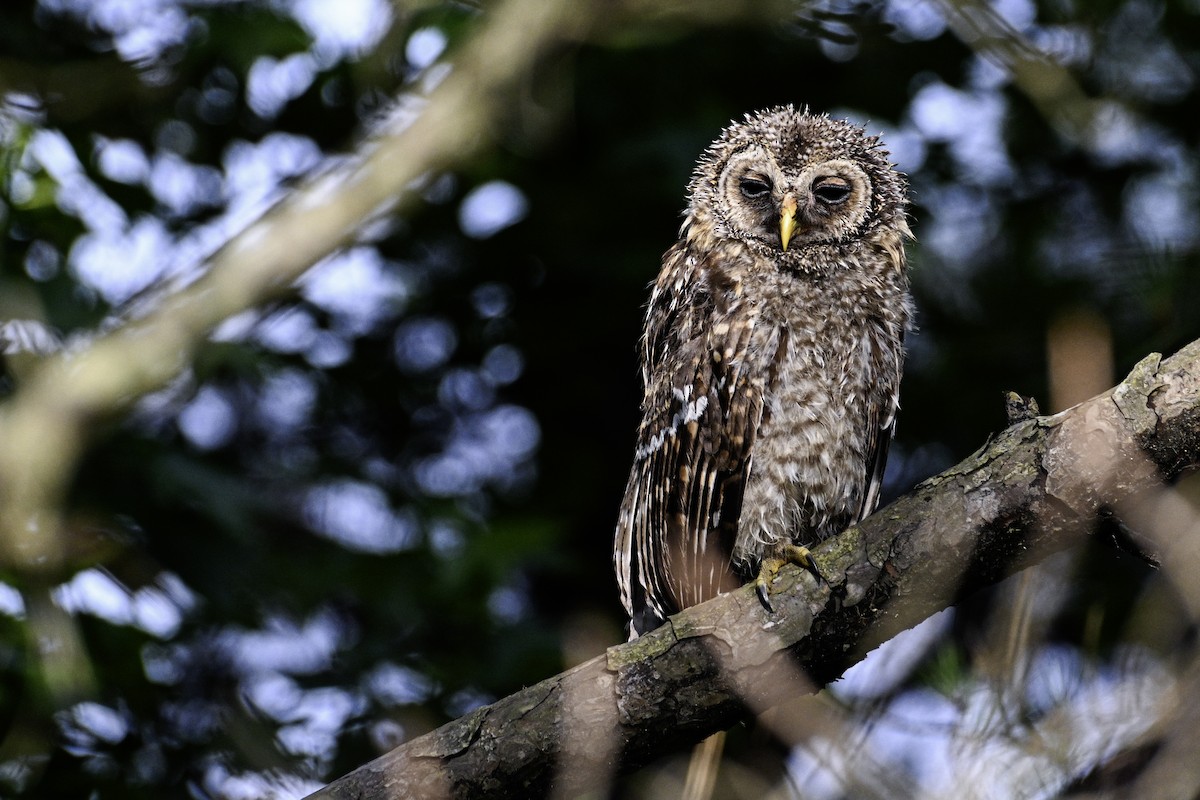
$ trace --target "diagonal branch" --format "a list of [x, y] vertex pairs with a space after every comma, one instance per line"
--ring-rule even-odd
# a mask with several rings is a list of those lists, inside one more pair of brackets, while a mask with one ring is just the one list
[[62, 521], [61, 505], [96, 423], [124, 410], [142, 395], [164, 385], [185, 367], [214, 327], [227, 318], [288, 293], [309, 266], [354, 240], [366, 223], [413, 207], [424, 180], [481, 152], [492, 143], [520, 88], [546, 56], [583, 38], [597, 18], [598, 4], [553, 0], [507, 0], [486, 15], [478, 32], [450, 66], [446, 66], [428, 97], [405, 96], [391, 119], [350, 156], [307, 180], [208, 259], [199, 278], [183, 288], [170, 288], [147, 313], [125, 321], [80, 347], [47, 358], [23, 380], [17, 392], [0, 410], [0, 565], [24, 576], [30, 650], [43, 656], [35, 667], [56, 702], [64, 702], [91, 682], [91, 670], [77, 625], [49, 596], [49, 586], [64, 566], [71, 543]]
[[554, 47], [580, 37], [593, 19], [565, 0], [511, 0], [497, 8], [428, 99], [400, 109], [378, 134], [363, 143], [353, 157], [311, 178], [212, 256], [199, 280], [163, 298], [149, 314], [126, 323], [77, 350], [49, 358], [0, 412], [0, 549], [2, 562], [33, 572], [58, 568], [62, 546], [55, 512], [96, 419], [121, 411], [138, 397], [169, 382], [218, 323], [235, 314], [285, 294], [312, 264], [352, 241], [364, 224], [412, 206], [422, 178], [460, 162], [487, 146], [501, 117], [509, 112], [513, 90]]
[[[925, 482], [858, 525], [814, 549], [825, 584], [794, 568], [784, 569], [773, 588], [774, 613], [766, 612], [749, 586], [673, 616], [663, 628], [413, 740], [328, 785], [311, 798], [392, 800], [421, 797], [529, 797], [549, 791], [570, 797], [614, 770], [629, 770], [775, 704], [834, 679], [874, 647], [966, 594], [1040, 561], [1088, 536], [1100, 515], [1120, 511], [1135, 499], [1168, 491], [1165, 486], [1200, 464], [1200, 343], [1196, 341], [1171, 358], [1149, 355], [1117, 387], [1061, 414], [1018, 421], [957, 466]], [[1152, 535], [1142, 542], [1155, 561], [1165, 544]], [[797, 679], [797, 664], [812, 680]]]
[[1046, 53], [1041, 51], [1016, 29], [990, 4], [981, 0], [938, 0], [937, 5], [943, 13], [951, 29], [965, 44], [1000, 68], [1010, 73], [1015, 84], [1059, 133], [1073, 143], [1086, 142], [1095, 135], [1102, 107], [1099, 102], [1089, 97], [1069, 70]]

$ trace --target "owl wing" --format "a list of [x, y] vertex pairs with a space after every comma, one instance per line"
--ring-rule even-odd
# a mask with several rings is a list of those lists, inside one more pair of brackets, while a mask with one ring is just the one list
[[868, 417], [868, 431], [865, 449], [867, 479], [861, 508], [852, 523], [856, 523], [873, 513], [878, 506], [888, 454], [895, 431], [899, 400], [900, 379], [903, 368], [903, 328], [896, 336], [897, 345], [892, 351], [892, 356], [877, 373], [881, 379], [888, 379], [889, 390], [882, 401], [872, 409]]
[[747, 367], [748, 346], [757, 320], [750, 308], [742, 305], [735, 287], [722, 283], [722, 272], [677, 244], [666, 256], [664, 269], [653, 291], [648, 312], [641, 364], [646, 391], [634, 465], [629, 479], [619, 521], [615, 557], [622, 598], [631, 619], [632, 636], [661, 625], [667, 616], [741, 584], [730, 560], [755, 439], [763, 418], [766, 374]]

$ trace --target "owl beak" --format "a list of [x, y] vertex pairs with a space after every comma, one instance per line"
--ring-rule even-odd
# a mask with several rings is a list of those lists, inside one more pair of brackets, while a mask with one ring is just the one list
[[781, 204], [780, 219], [780, 233], [782, 248], [785, 252], [795, 229], [795, 217], [797, 209], [797, 200], [793, 194], [789, 193], [784, 196]]

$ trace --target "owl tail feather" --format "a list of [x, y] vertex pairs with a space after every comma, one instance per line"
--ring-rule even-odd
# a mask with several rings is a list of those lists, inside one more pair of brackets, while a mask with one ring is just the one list
[[708, 800], [712, 797], [724, 747], [726, 734], [723, 730], [710, 736], [694, 747], [689, 764], [681, 800]]

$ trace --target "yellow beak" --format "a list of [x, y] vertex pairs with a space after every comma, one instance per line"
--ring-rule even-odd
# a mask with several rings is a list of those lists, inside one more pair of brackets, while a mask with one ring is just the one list
[[780, 233], [782, 248], [785, 252], [795, 229], [795, 216], [797, 208], [797, 200], [793, 194], [789, 193], [784, 196], [781, 204], [780, 221]]

